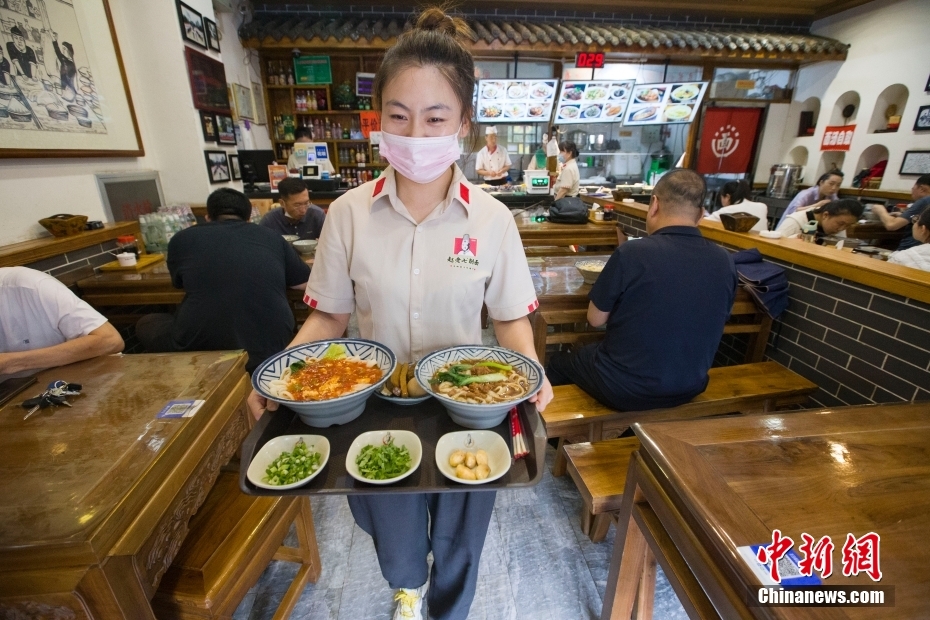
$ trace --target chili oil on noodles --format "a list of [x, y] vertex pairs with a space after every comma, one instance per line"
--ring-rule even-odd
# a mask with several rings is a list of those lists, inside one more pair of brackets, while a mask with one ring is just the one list
[[383, 375], [382, 371], [374, 360], [363, 360], [357, 357], [344, 357], [337, 359], [322, 359], [308, 358], [302, 367], [295, 368], [298, 364], [286, 369], [279, 380], [271, 381], [269, 386], [276, 397], [298, 401], [318, 401], [334, 399], [366, 388], [380, 380]]
[[[529, 380], [512, 366], [493, 363], [488, 360], [474, 359], [464, 359], [450, 362], [439, 368], [430, 379], [430, 385], [434, 392], [460, 402], [472, 404], [492, 404], [518, 400], [527, 395], [530, 387]], [[481, 380], [482, 376], [491, 379], [492, 375], [500, 377], [496, 380], [485, 382]], [[455, 377], [461, 378], [458, 383], [450, 379]], [[465, 380], [460, 377], [470, 377]]]

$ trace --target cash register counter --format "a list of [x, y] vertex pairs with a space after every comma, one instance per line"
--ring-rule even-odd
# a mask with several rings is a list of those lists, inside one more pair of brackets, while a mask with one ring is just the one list
[[[726, 231], [719, 222], [705, 222], [699, 225], [703, 236], [731, 250], [755, 248], [769, 261], [785, 268], [789, 283], [789, 308], [777, 321], [766, 355], [813, 381], [821, 388], [813, 397], [820, 405], [828, 406], [909, 400], [930, 400], [930, 331], [930, 272], [909, 268], [829, 246], [821, 246], [796, 239], [767, 239], [754, 234]], [[635, 230], [644, 231], [647, 205], [584, 197], [587, 203], [612, 205], [623, 223]]]

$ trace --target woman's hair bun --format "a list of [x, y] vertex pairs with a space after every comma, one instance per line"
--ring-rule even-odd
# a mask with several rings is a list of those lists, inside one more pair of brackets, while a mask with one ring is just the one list
[[430, 31], [437, 31], [455, 38], [474, 38], [471, 29], [463, 19], [454, 17], [445, 13], [441, 8], [433, 6], [425, 9], [419, 15], [415, 25], [416, 29]]

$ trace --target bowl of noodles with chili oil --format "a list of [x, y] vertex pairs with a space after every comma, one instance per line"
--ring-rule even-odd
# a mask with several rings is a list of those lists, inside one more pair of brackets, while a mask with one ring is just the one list
[[368, 397], [386, 381], [395, 368], [396, 359], [392, 351], [380, 343], [361, 339], [334, 339], [297, 345], [271, 357], [262, 363], [252, 375], [252, 386], [264, 397], [286, 406], [298, 414], [304, 424], [320, 428], [350, 422], [363, 413]]
[[505, 418], [511, 408], [535, 394], [543, 383], [544, 371], [539, 363], [517, 352], [500, 347], [469, 345], [462, 345], [434, 351], [421, 359], [415, 368], [415, 377], [423, 388], [441, 402], [454, 422], [464, 427], [474, 429], [488, 429], [499, 425]]

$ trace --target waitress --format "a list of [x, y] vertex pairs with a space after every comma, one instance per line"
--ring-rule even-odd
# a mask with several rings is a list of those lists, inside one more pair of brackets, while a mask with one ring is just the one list
[[[361, 337], [387, 344], [401, 361], [415, 361], [431, 351], [454, 345], [481, 344], [481, 307], [486, 304], [499, 343], [536, 360], [532, 331], [527, 315], [539, 306], [519, 235], [509, 209], [467, 181], [455, 163], [460, 154], [459, 140], [472, 133], [474, 62], [462, 41], [470, 41], [467, 24], [430, 7], [386, 54], [373, 82], [373, 98], [382, 115], [381, 153], [390, 163], [380, 178], [351, 190], [334, 202], [324, 225], [304, 301], [315, 309], [290, 345], [339, 337], [347, 327], [350, 313], [356, 310]], [[396, 592], [395, 620], [421, 617], [422, 601], [427, 600], [430, 619], [465, 620], [475, 593], [479, 562], [496, 494], [491, 491], [428, 494], [377, 494], [347, 497], [356, 523], [373, 538], [382, 574]], [[552, 388], [546, 380], [540, 391], [529, 399], [542, 410], [552, 398]], [[277, 407], [254, 392], [248, 399], [254, 415]], [[466, 237], [473, 260], [455, 261]], [[432, 575], [428, 573], [427, 556], [433, 551]]]
[[833, 170], [822, 175], [818, 180], [817, 184], [798, 193], [789, 204], [776, 226], [776, 230], [785, 222], [786, 218], [797, 211], [813, 208], [818, 208], [838, 199], [838, 192], [844, 176], [840, 170]]
[[556, 191], [555, 200], [568, 196], [571, 197], [578, 196], [579, 190], [580, 175], [577, 164], [578, 150], [574, 142], [565, 141], [559, 143], [559, 160], [562, 165], [560, 174], [554, 188]]
[[476, 172], [483, 177], [487, 185], [498, 186], [508, 183], [508, 172], [512, 165], [509, 155], [506, 149], [499, 148], [497, 142], [497, 128], [493, 126], [487, 126], [485, 133], [486, 146], [479, 151], [476, 157]]

